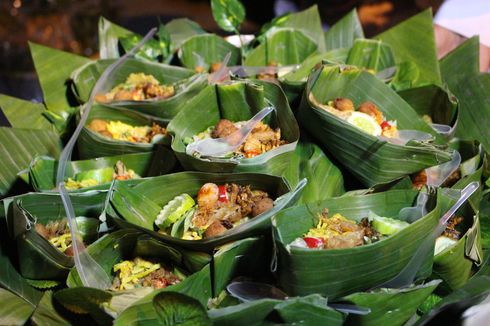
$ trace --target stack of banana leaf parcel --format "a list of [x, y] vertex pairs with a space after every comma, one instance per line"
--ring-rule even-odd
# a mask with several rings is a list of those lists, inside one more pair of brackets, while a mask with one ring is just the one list
[[239, 0], [211, 0], [213, 17], [228, 37], [210, 33], [186, 17], [158, 26], [144, 37], [100, 17], [98, 33], [100, 59], [94, 60], [30, 42], [30, 49], [44, 97], [44, 103], [30, 102], [0, 94], [0, 108], [10, 124], [0, 128], [0, 321], [1, 325], [175, 325], [263, 325], [280, 324], [425, 325], [457, 317], [490, 296], [490, 164], [490, 75], [479, 72], [479, 39], [472, 37], [442, 59], [437, 61], [431, 11], [424, 11], [373, 38], [366, 38], [354, 9], [325, 32], [316, 7], [272, 19], [255, 35], [239, 35], [246, 14]]

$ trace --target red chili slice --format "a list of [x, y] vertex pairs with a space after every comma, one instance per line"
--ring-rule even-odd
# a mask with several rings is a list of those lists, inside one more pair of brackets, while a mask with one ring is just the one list
[[382, 129], [385, 130], [383, 129], [387, 129], [391, 128], [391, 126], [389, 122], [387, 121], [383, 121], [380, 126], [381, 126]]
[[227, 192], [226, 187], [225, 185], [219, 185], [218, 188], [219, 192], [218, 193], [218, 200], [221, 202], [228, 202]]
[[306, 243], [308, 248], [319, 248], [323, 247], [324, 243], [323, 239], [322, 238], [310, 237], [304, 237], [303, 239]]

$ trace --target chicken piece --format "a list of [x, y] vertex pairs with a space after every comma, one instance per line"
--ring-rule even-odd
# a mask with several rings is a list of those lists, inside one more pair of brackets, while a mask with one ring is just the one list
[[344, 111], [354, 111], [354, 105], [352, 101], [350, 99], [346, 98], [335, 98], [334, 102], [334, 106], [337, 110]]
[[257, 200], [254, 199], [254, 204], [255, 204], [252, 210], [252, 216], [255, 217], [273, 208], [274, 203], [272, 199], [267, 197], [263, 197]]
[[245, 153], [245, 157], [250, 158], [261, 154], [262, 152], [262, 142], [258, 139], [256, 138], [252, 135], [250, 135], [245, 142], [243, 146], [243, 152]]
[[96, 94], [94, 98], [95, 101], [99, 103], [106, 103], [110, 102], [110, 99], [104, 94]]
[[153, 123], [151, 129], [151, 130], [147, 136], [146, 138], [147, 138], [146, 140], [148, 143], [152, 141], [153, 137], [157, 135], [166, 135], [167, 133], [166, 128], [163, 127], [154, 122]]
[[196, 66], [194, 70], [195, 70], [196, 73], [202, 73], [206, 72], [206, 69], [204, 67], [200, 66]]
[[230, 120], [224, 119], [220, 119], [222, 120], [219, 120], [211, 134], [212, 139], [213, 138], [220, 138], [225, 137], [229, 135], [238, 130], [238, 129]]
[[133, 100], [133, 93], [130, 91], [124, 90], [120, 90], [116, 92], [114, 96], [114, 100], [121, 101], [129, 101]]
[[222, 63], [221, 62], [217, 62], [212, 64], [209, 71], [212, 73], [218, 71], [221, 67]]
[[364, 244], [364, 237], [365, 233], [364, 230], [356, 230], [358, 231], [348, 232], [336, 236], [332, 236], [326, 239], [325, 238], [324, 249], [331, 249], [350, 248], [362, 245]]
[[215, 236], [216, 236], [228, 230], [223, 224], [222, 221], [216, 220], [207, 228], [204, 234], [205, 239], [206, 238], [209, 238]]
[[144, 86], [144, 91], [147, 96], [147, 98], [158, 98], [163, 99], [168, 98], [174, 95], [175, 91], [173, 86], [169, 86], [152, 84], [148, 84]]
[[371, 116], [375, 119], [378, 124], [381, 124], [383, 121], [383, 116], [375, 104], [369, 101], [366, 101], [359, 105], [358, 110], [360, 112], [367, 114]]
[[36, 232], [44, 238], [47, 239], [49, 239], [49, 232], [46, 227], [43, 224], [37, 223], [36, 222], [35, 227]]
[[104, 120], [98, 119], [94, 119], [89, 123], [88, 128], [95, 132], [99, 132], [107, 131], [107, 122]]

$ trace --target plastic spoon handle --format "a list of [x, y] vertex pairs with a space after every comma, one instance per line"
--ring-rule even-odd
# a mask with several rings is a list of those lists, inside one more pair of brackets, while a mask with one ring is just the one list
[[438, 187], [442, 185], [447, 178], [459, 168], [461, 161], [461, 157], [458, 151], [454, 151], [453, 156], [451, 160], [445, 163], [425, 169], [426, 174], [427, 178], [426, 184], [430, 187]]
[[433, 232], [426, 238], [422, 242], [402, 271], [390, 280], [376, 287], [377, 288], [383, 287], [384, 288], [398, 288], [410, 285], [413, 281], [417, 272], [432, 248], [436, 239], [444, 230], [449, 219], [461, 206], [479, 187], [479, 182], [472, 182], [465, 187], [461, 192], [461, 196], [455, 204], [441, 217], [437, 226]]
[[228, 67], [227, 66], [231, 57], [231, 52], [228, 52], [224, 58], [218, 70], [215, 72], [209, 75], [208, 80], [209, 84], [213, 84], [218, 83], [223, 80], [226, 75], [227, 75]]
[[266, 107], [249, 120], [246, 124], [236, 131], [226, 137], [214, 139], [208, 138], [189, 144], [186, 149], [187, 154], [192, 155], [196, 153], [202, 156], [206, 156], [210, 157], [223, 155], [234, 151], [245, 141], [247, 137], [257, 124], [259, 122], [275, 109], [271, 107]]
[[71, 234], [75, 266], [82, 282], [84, 286], [102, 289], [106, 289], [111, 286], [111, 282], [107, 274], [98, 263], [94, 261], [81, 242], [79, 243], [80, 236], [75, 218], [74, 210], [69, 196], [64, 184], [64, 179], [67, 162], [71, 157], [73, 148], [81, 131], [84, 126], [89, 114], [96, 94], [101, 90], [113, 71], [122, 64], [130, 57], [134, 55], [140, 47], [155, 34], [157, 28], [154, 28], [129, 52], [112, 64], [104, 71], [92, 90], [90, 97], [81, 116], [78, 126], [62, 152], [60, 158], [58, 166], [56, 183], [65, 208]]

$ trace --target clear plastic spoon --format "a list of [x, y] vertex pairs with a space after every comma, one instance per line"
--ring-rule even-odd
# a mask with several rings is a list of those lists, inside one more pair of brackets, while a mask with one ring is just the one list
[[207, 138], [193, 142], [186, 147], [186, 153], [189, 155], [197, 154], [201, 156], [212, 157], [218, 157], [234, 151], [245, 141], [247, 137], [254, 128], [256, 124], [266, 117], [270, 113], [274, 110], [273, 107], [266, 107], [259, 112], [247, 122], [239, 129], [226, 137], [213, 139], [214, 138]]
[[74, 262], [80, 278], [84, 286], [102, 289], [107, 289], [111, 287], [112, 283], [107, 274], [102, 268], [90, 255], [81, 241], [81, 237], [78, 228], [72, 203], [64, 184], [64, 179], [67, 162], [70, 160], [73, 149], [78, 137], [86, 122], [96, 94], [107, 87], [106, 84], [114, 70], [125, 62], [128, 58], [133, 57], [138, 50], [155, 34], [157, 28], [154, 28], [130, 51], [113, 63], [104, 71], [92, 90], [89, 100], [85, 105], [82, 112], [81, 118], [74, 133], [61, 153], [58, 166], [56, 183], [67, 215], [72, 241]]
[[399, 219], [407, 222], [412, 223], [417, 220], [426, 215], [427, 213], [426, 205], [429, 198], [429, 194], [421, 191], [418, 195], [416, 205], [413, 207], [406, 207], [401, 209], [399, 213]]
[[430, 187], [438, 187], [442, 185], [447, 178], [459, 168], [461, 161], [461, 157], [458, 151], [454, 151], [451, 160], [442, 164], [425, 169], [426, 174], [427, 178], [426, 184]]
[[[233, 282], [227, 286], [227, 290], [230, 294], [232, 296], [244, 302], [254, 301], [266, 298], [281, 300], [285, 300], [288, 299], [288, 295], [280, 289], [270, 284], [247, 281], [240, 282]], [[328, 303], [328, 306], [341, 312], [354, 314], [365, 315], [370, 313], [371, 309], [354, 305], [346, 304]]]
[[216, 72], [210, 74], [208, 78], [208, 83], [211, 84], [215, 84], [224, 81], [228, 75], [228, 68], [227, 66], [231, 57], [231, 52], [228, 52], [224, 58], [219, 68]]
[[411, 258], [406, 266], [392, 279], [382, 284], [375, 287], [376, 288], [399, 288], [407, 286], [413, 283], [415, 277], [426, 257], [430, 254], [437, 237], [444, 231], [449, 220], [456, 212], [469, 198], [479, 187], [479, 182], [470, 182], [461, 192], [461, 196], [453, 206], [441, 217], [437, 226], [432, 233], [427, 236], [422, 242]]
[[444, 136], [449, 136], [453, 131], [453, 127], [443, 124], [432, 123], [431, 126], [435, 131]]
[[243, 78], [257, 75], [265, 72], [278, 74], [278, 76], [284, 75], [300, 67], [300, 65], [288, 65], [284, 66], [230, 66], [229, 69], [233, 75]]

